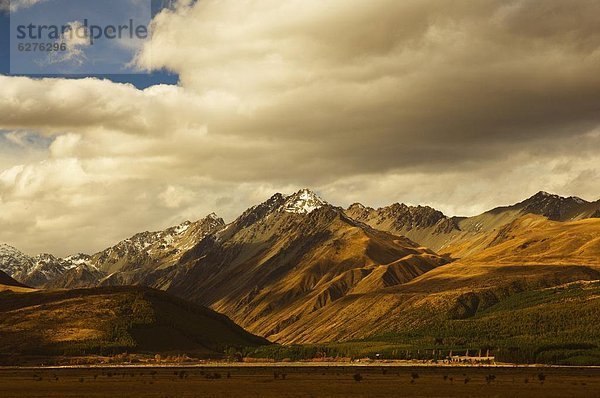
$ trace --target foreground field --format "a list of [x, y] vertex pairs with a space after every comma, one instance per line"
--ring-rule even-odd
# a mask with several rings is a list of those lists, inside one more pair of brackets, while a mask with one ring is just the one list
[[140, 368], [30, 369], [0, 369], [0, 396], [4, 398], [23, 397], [148, 397], [355, 397], [381, 397], [400, 396], [423, 397], [512, 397], [591, 397], [600, 395], [600, 368], [476, 368], [466, 367], [446, 368], [363, 366], [359, 367], [342, 366], [294, 367], [243, 366], [238, 367]]

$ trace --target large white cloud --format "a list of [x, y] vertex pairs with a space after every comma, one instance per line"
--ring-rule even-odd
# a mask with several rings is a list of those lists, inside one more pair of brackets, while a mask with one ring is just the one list
[[495, 205], [514, 202], [540, 189], [597, 200], [599, 193], [594, 183], [599, 175], [600, 113], [600, 29], [596, 22], [600, 4], [595, 0], [500, 1], [382, 0], [348, 1], [200, 0], [160, 14], [154, 21], [153, 38], [134, 60], [141, 69], [169, 69], [180, 75], [180, 85], [144, 89], [97, 79], [63, 80], [0, 76], [0, 141], [0, 239], [29, 251], [49, 250], [62, 254], [78, 250], [95, 251], [140, 230], [158, 228], [215, 211], [229, 219], [276, 191], [290, 191], [303, 186], [313, 187], [334, 203], [345, 205], [358, 200], [374, 206], [399, 201], [433, 205], [450, 214], [473, 214]]

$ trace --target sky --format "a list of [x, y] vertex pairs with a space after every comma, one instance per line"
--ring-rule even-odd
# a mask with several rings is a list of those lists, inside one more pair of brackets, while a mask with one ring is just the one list
[[[39, 78], [44, 77], [76, 78], [91, 77], [132, 84], [141, 89], [158, 84], [178, 84], [178, 74], [160, 68], [140, 70], [129, 65], [135, 54], [136, 48], [122, 48], [117, 41], [104, 41], [113, 46], [95, 47], [90, 46], [86, 52], [88, 59], [75, 58], [58, 63], [39, 63], [35, 52], [18, 54], [10, 48], [11, 30], [21, 23], [26, 26], [30, 23], [51, 24], [65, 23], [88, 18], [94, 23], [104, 22], [115, 25], [132, 15], [135, 19], [136, 14], [145, 21], [156, 15], [171, 4], [170, 0], [0, 0], [0, 75], [25, 76], [29, 74]], [[95, 16], [93, 6], [100, 4], [111, 13], [107, 16]], [[121, 19], [113, 20], [112, 14], [123, 15]], [[10, 17], [7, 9], [13, 6], [13, 13]], [[15, 65], [11, 65], [11, 55], [18, 55], [12, 59]], [[136, 8], [132, 11], [128, 4], [133, 4]], [[38, 42], [32, 39], [25, 42]]]
[[101, 250], [137, 232], [160, 229], [215, 212], [228, 221], [277, 192], [290, 193], [308, 186], [332, 204], [345, 206], [357, 202], [376, 207], [398, 202], [430, 205], [449, 215], [474, 215], [499, 205], [516, 203], [541, 190], [592, 200], [600, 200], [600, 27], [597, 22], [600, 6], [598, 0], [402, 0], [204, 0], [195, 2], [181, 1], [153, 16], [152, 37], [135, 49], [127, 65], [142, 74], [39, 77], [0, 75], [0, 240], [30, 254], [49, 252], [60, 255]]

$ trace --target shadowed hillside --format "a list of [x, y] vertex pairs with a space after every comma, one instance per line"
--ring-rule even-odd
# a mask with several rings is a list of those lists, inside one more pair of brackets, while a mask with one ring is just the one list
[[111, 354], [125, 352], [180, 352], [214, 356], [223, 352], [226, 348], [262, 344], [267, 342], [245, 331], [226, 317], [211, 310], [179, 299], [162, 292], [146, 288], [119, 287], [115, 288], [100, 288], [63, 291], [39, 291], [26, 293], [0, 292], [0, 356], [18, 354], [53, 355]]
[[27, 291], [32, 290], [27, 286], [19, 282], [12, 278], [4, 272], [0, 271], [0, 291], [8, 290], [15, 291]]

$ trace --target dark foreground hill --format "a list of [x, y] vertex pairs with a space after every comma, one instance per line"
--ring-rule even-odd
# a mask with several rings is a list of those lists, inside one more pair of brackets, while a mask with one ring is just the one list
[[217, 356], [230, 347], [242, 347], [266, 344], [266, 340], [248, 333], [225, 316], [204, 307], [187, 302], [156, 290], [139, 287], [112, 287], [71, 290], [19, 292], [5, 291], [0, 294], [0, 358], [16, 355], [65, 355], [112, 354], [126, 352], [167, 353], [175, 352], [192, 354], [196, 356]]
[[25, 285], [17, 281], [5, 273], [1, 271], [0, 272], [0, 291], [9, 290], [28, 290], [29, 288]]

